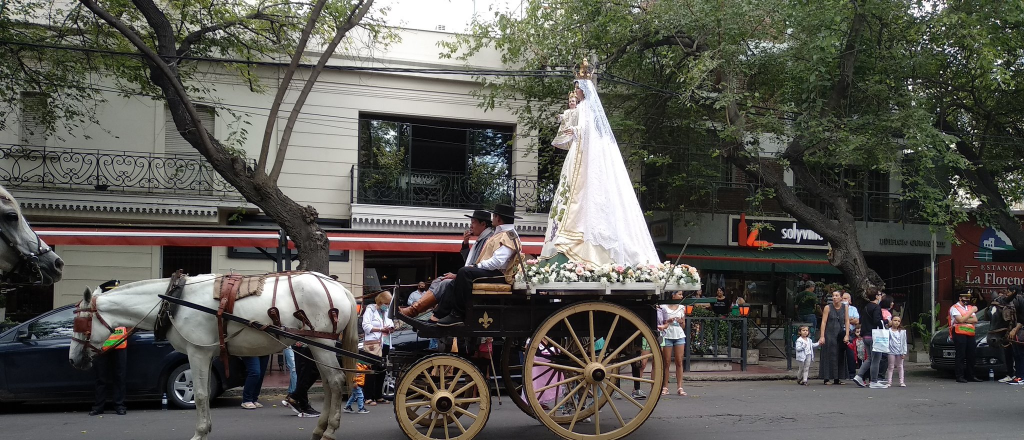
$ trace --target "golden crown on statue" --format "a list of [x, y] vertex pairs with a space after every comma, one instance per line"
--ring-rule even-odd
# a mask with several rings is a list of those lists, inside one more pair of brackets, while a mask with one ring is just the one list
[[585, 58], [581, 62], [579, 69], [576, 74], [576, 79], [591, 79], [592, 73], [588, 62]]

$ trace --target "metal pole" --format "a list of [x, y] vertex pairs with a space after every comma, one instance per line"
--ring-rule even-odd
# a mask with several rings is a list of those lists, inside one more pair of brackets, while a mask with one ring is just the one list
[[283, 230], [279, 230], [279, 241], [277, 250], [276, 255], [276, 268], [277, 272], [284, 272], [284, 250], [287, 246], [287, 242], [285, 234]]
[[[935, 325], [935, 313], [933, 313], [935, 309], [936, 295], [936, 251], [937, 245], [936, 234], [933, 230], [932, 235], [930, 270], [930, 299], [928, 312], [929, 310], [931, 317], [930, 328], [932, 334], [934, 334], [936, 330]], [[922, 341], [927, 344], [930, 341]]]
[[747, 371], [747, 365], [748, 339], [747, 341], [748, 324], [747, 320], [744, 316], [742, 319], [742, 332], [740, 336], [741, 342], [741, 371]]

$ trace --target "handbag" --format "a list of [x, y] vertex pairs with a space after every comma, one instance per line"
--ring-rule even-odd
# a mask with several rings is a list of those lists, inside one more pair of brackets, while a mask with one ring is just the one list
[[889, 353], [889, 332], [884, 329], [872, 329], [872, 352]]
[[383, 344], [379, 341], [372, 341], [370, 342], [364, 342], [363, 349], [365, 352], [378, 357], [381, 357], [383, 353]]

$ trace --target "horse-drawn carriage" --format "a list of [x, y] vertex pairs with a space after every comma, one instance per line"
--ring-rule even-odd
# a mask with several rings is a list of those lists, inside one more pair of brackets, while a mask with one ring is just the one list
[[[400, 352], [388, 357], [397, 380], [394, 406], [399, 426], [410, 439], [471, 439], [485, 427], [491, 406], [491, 395], [486, 364], [474, 363], [475, 338], [503, 338], [499, 374], [506, 394], [525, 413], [539, 420], [554, 433], [566, 439], [619, 439], [634, 431], [647, 420], [658, 402], [664, 371], [661, 353], [656, 346], [656, 303], [668, 299], [670, 291], [699, 289], [699, 285], [666, 285], [656, 282], [610, 283], [593, 282], [551, 283], [530, 286], [521, 281], [515, 284], [475, 284], [464, 327], [440, 327], [392, 312], [393, 317], [411, 325], [424, 337], [461, 340], [456, 353]], [[644, 360], [650, 367], [650, 375], [634, 374], [634, 367]], [[632, 390], [641, 388], [649, 398], [639, 400]]]

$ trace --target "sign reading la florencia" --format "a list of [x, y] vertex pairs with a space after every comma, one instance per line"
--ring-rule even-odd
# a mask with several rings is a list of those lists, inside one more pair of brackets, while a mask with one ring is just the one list
[[761, 217], [748, 217], [741, 215], [739, 216], [730, 216], [729, 245], [745, 247], [756, 247], [763, 248], [767, 247], [786, 248], [819, 249], [828, 249], [828, 241], [814, 231], [801, 225], [797, 220], [789, 218]]

